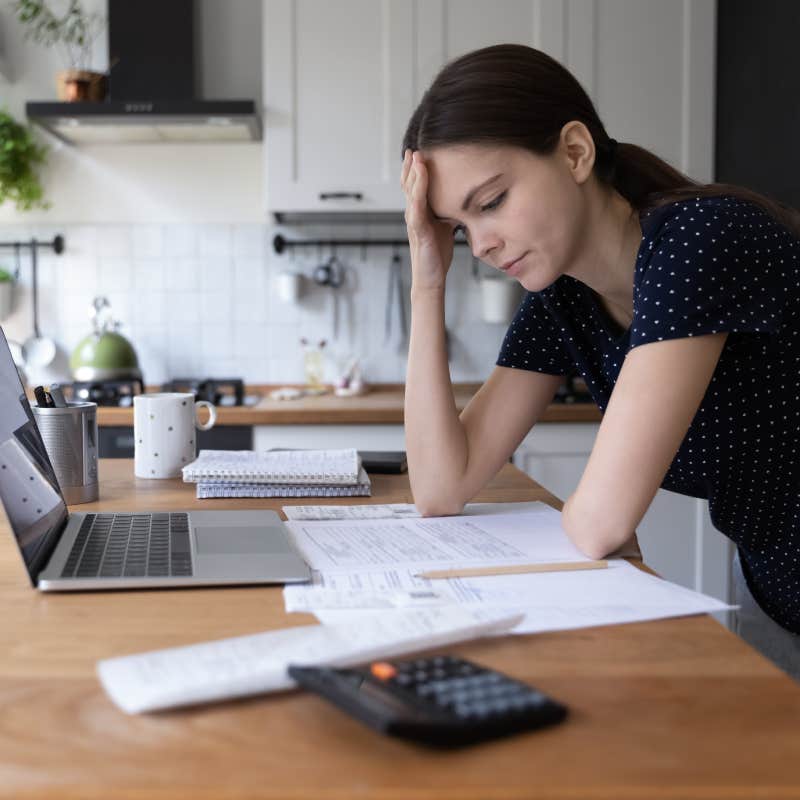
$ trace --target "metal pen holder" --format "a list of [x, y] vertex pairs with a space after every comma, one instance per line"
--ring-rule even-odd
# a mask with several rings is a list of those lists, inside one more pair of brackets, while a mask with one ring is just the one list
[[68, 505], [95, 501], [99, 498], [97, 404], [92, 402], [70, 402], [67, 407], [45, 408], [33, 406], [34, 415], [65, 500]]

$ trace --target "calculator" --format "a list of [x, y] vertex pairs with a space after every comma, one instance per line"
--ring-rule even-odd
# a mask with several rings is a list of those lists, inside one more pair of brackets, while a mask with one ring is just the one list
[[531, 686], [503, 674], [458, 657], [439, 655], [422, 659], [376, 661], [358, 668], [337, 668], [290, 666], [289, 675], [301, 686], [319, 694], [340, 708], [380, 732], [434, 746], [449, 747], [469, 744], [558, 723], [566, 717], [567, 708]]

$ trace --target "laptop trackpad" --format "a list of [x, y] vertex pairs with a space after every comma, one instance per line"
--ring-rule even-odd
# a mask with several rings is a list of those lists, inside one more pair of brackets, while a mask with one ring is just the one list
[[249, 554], [287, 552], [287, 545], [285, 539], [274, 529], [264, 525], [251, 527], [243, 526], [195, 526], [194, 531], [198, 555]]

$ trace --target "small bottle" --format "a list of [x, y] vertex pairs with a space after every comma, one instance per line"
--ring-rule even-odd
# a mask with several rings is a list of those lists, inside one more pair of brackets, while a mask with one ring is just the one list
[[326, 344], [326, 340], [320, 340], [316, 346], [312, 345], [304, 336], [300, 341], [303, 348], [303, 358], [305, 379], [309, 389], [317, 391], [324, 389], [323, 381], [324, 371], [323, 350]]

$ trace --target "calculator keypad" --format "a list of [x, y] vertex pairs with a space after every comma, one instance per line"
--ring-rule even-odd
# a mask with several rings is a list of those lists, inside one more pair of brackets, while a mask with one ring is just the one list
[[393, 677], [387, 678], [386, 683], [405, 693], [410, 692], [427, 704], [432, 704], [440, 710], [464, 720], [483, 720], [527, 712], [540, 706], [547, 702], [547, 698], [536, 690], [508, 677], [454, 657], [437, 656], [429, 659], [422, 659], [394, 664], [395, 672]]

